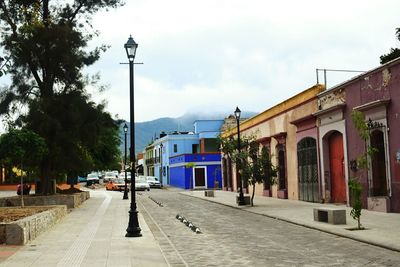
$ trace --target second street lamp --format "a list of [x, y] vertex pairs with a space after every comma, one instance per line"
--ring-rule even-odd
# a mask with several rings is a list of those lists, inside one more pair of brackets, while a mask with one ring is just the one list
[[[236, 175], [241, 177], [240, 178], [239, 183], [239, 196], [238, 205], [245, 205], [244, 197], [243, 192], [243, 187], [242, 182], [243, 184], [242, 178], [240, 175], [239, 170], [239, 162], [240, 158], [238, 157], [236, 161]], [[235, 111], [236, 112], [234, 112], [237, 123], [237, 144], [238, 156], [239, 154], [241, 149], [240, 132], [239, 123], [241, 112], [241, 111], [237, 106]]]
[[128, 199], [127, 179], [127, 172], [126, 168], [127, 160], [127, 137], [128, 127], [126, 123], [125, 123], [123, 127], [124, 133], [124, 165], [125, 183], [123, 199]]
[[163, 150], [163, 145], [161, 142], [160, 147], [160, 167], [161, 165], [160, 170], [160, 183], [163, 184], [163, 163], [162, 159], [163, 160], [162, 156]]
[[129, 221], [125, 237], [137, 237], [141, 236], [141, 228], [139, 227], [137, 206], [136, 205], [135, 179], [136, 175], [135, 160], [135, 131], [134, 108], [134, 59], [138, 45], [133, 39], [131, 35], [127, 42], [124, 46], [128, 57], [129, 62], [130, 76], [130, 153], [131, 175], [131, 199], [129, 215]]

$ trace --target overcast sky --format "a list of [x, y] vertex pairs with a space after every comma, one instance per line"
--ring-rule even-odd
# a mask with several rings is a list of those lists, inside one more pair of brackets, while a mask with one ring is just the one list
[[[93, 94], [97, 101], [107, 100], [107, 110], [112, 114], [129, 121], [129, 66], [119, 64], [127, 61], [124, 45], [130, 34], [139, 45], [135, 61], [144, 65], [135, 65], [135, 121], [145, 121], [163, 117], [177, 117], [189, 112], [210, 112], [233, 111], [238, 105], [242, 110], [260, 112], [316, 84], [316, 68], [360, 70], [368, 70], [379, 66], [379, 56], [388, 52], [391, 47], [400, 47], [395, 35], [395, 28], [400, 26], [400, 0], [357, 1], [343, 0], [330, 1], [242, 0], [126, 0], [126, 6], [96, 15], [93, 26], [101, 33], [92, 44], [103, 43], [112, 46], [92, 68], [90, 72], [100, 72], [102, 82], [109, 88], [101, 94]], [[355, 73], [327, 73], [328, 88], [355, 75]], [[322, 74], [319, 82], [323, 83]]]

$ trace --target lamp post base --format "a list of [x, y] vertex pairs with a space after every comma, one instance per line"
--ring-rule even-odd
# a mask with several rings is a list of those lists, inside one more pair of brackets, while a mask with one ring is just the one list
[[240, 192], [239, 194], [237, 203], [239, 206], [246, 205], [244, 198], [243, 192]]
[[130, 198], [128, 198], [128, 194], [127, 190], [124, 190], [123, 200], [126, 200]]
[[129, 222], [127, 230], [126, 228], [126, 233], [125, 237], [138, 237], [142, 236], [141, 232], [141, 228], [139, 227], [138, 218], [138, 212], [135, 210], [130, 210], [129, 213]]

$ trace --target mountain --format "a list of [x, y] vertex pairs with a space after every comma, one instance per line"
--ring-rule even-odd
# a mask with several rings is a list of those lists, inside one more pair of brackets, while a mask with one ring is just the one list
[[[147, 145], [151, 143], [154, 139], [160, 135], [160, 132], [164, 131], [165, 133], [169, 133], [175, 131], [194, 131], [194, 127], [193, 123], [197, 120], [218, 119], [222, 119], [226, 118], [230, 114], [208, 114], [192, 113], [188, 113], [180, 117], [174, 118], [167, 117], [156, 119], [151, 121], [139, 122], [135, 123], [135, 150], [136, 154], [142, 152]], [[123, 154], [124, 152], [124, 136], [123, 127], [124, 123], [121, 123], [120, 128], [121, 145], [119, 146]], [[249, 118], [257, 114], [258, 113], [252, 112], [242, 112], [242, 117]], [[126, 122], [128, 126], [127, 146], [129, 152], [130, 140], [130, 123]]]

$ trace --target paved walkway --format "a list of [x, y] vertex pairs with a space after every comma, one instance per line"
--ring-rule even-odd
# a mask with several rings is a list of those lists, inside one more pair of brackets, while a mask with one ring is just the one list
[[128, 222], [130, 200], [122, 200], [122, 192], [110, 192], [103, 190], [91, 190], [91, 198], [70, 213], [59, 223], [33, 241], [24, 246], [0, 246], [0, 258], [3, 257], [3, 261], [0, 260], [0, 266], [97, 266], [168, 266], [158, 244], [143, 218], [141, 212], [138, 213], [139, 222], [143, 236], [134, 238], [126, 238], [125, 235]]
[[[350, 215], [351, 208], [341, 205], [311, 203], [302, 201], [290, 200], [285, 200], [274, 198], [255, 196], [254, 203], [254, 207], [248, 206], [238, 206], [236, 203], [236, 197], [237, 193], [217, 190], [214, 197], [204, 197], [204, 191], [185, 191], [180, 193], [219, 203], [236, 208], [278, 219], [299, 225], [319, 230], [374, 245], [400, 252], [400, 213], [386, 213], [362, 210], [361, 223], [367, 230], [354, 231], [348, 229], [357, 228], [357, 223]], [[314, 221], [313, 214], [313, 208], [322, 206], [325, 207], [333, 207], [346, 209], [346, 225], [336, 225]]]

